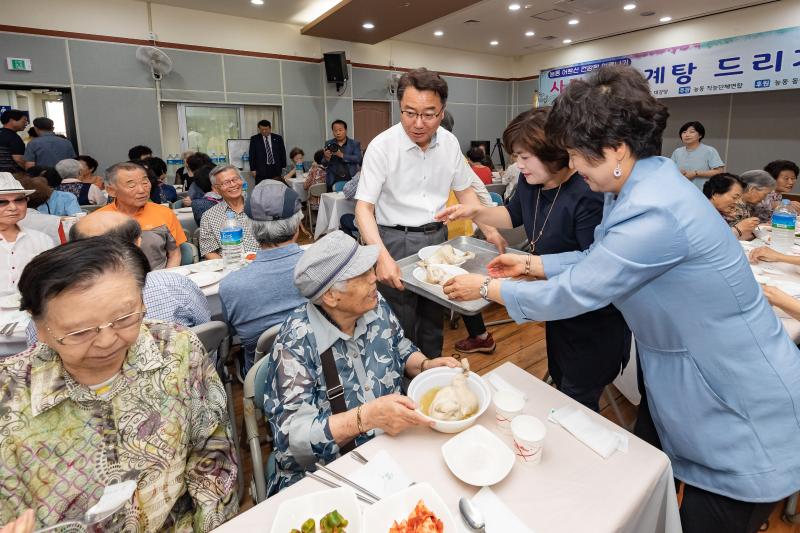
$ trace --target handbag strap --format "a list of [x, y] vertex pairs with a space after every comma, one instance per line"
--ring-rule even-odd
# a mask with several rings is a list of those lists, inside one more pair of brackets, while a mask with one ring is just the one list
[[[330, 403], [331, 409], [333, 414], [339, 414], [347, 411], [343, 388], [336, 366], [335, 357], [330, 346], [326, 351], [321, 354], [322, 369], [327, 387], [326, 395]], [[345, 454], [351, 451], [355, 448], [354, 439], [340, 445], [341, 454]]]

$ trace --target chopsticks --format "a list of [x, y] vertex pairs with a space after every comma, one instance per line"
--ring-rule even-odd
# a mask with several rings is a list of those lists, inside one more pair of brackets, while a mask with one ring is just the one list
[[373, 502], [380, 500], [380, 497], [358, 484], [350, 480], [330, 469], [318, 462], [315, 465], [318, 469], [326, 473], [338, 481], [347, 485], [363, 494], [374, 501]]
[[[336, 488], [340, 487], [340, 485], [321, 476], [312, 472], [306, 472], [306, 477], [309, 477], [331, 488]], [[361, 501], [367, 504], [372, 505], [375, 501], [357, 492], [355, 493], [356, 497]]]

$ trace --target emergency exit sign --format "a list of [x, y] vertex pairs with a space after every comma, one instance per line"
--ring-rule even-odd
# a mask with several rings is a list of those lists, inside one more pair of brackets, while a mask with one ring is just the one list
[[31, 71], [32, 69], [31, 60], [27, 58], [15, 58], [7, 57], [7, 66], [8, 70], [13, 71]]

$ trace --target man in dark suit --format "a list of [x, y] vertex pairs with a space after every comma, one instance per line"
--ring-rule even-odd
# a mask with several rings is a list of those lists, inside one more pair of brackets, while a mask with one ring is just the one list
[[286, 151], [283, 139], [280, 135], [271, 132], [271, 122], [262, 119], [258, 124], [259, 133], [251, 137], [249, 148], [249, 161], [252, 175], [256, 184], [266, 179], [281, 179], [282, 171], [287, 165]]

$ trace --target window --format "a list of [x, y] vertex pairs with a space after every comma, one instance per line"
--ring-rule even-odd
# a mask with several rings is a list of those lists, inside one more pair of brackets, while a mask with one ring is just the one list
[[233, 139], [240, 138], [244, 118], [242, 106], [178, 104], [178, 111], [179, 124], [181, 137], [181, 149], [198, 151], [210, 154], [225, 154], [227, 150], [227, 139]]

